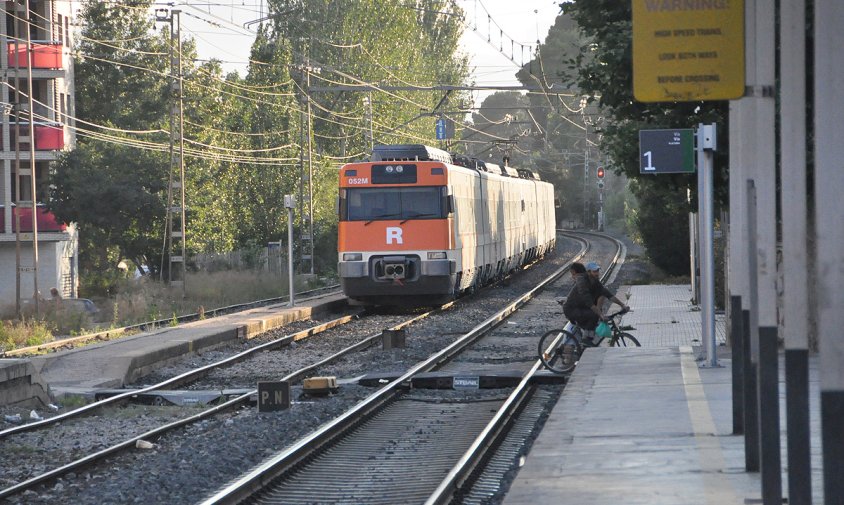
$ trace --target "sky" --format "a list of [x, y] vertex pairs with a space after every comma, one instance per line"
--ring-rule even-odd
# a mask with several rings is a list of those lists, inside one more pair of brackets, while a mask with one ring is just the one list
[[[537, 39], [543, 42], [559, 10], [558, 2], [553, 0], [456, 0], [466, 13], [467, 27], [461, 42], [464, 52], [469, 55], [475, 83], [479, 85], [515, 86], [520, 84], [514, 77], [523, 62], [529, 61], [530, 47], [535, 48]], [[175, 3], [182, 11], [181, 20], [183, 31], [195, 38], [200, 58], [216, 58], [223, 61], [225, 70], [237, 70], [245, 74], [246, 63], [254, 35], [250, 30], [255, 25], [245, 25], [267, 15], [266, 0], [182, 0]], [[474, 92], [475, 103], [478, 103], [491, 92]], [[510, 61], [511, 50], [515, 61]]]

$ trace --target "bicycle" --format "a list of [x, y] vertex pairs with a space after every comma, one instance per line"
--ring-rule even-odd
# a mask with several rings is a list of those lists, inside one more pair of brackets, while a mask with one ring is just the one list
[[573, 370], [586, 347], [599, 347], [605, 339], [609, 339], [609, 347], [641, 347], [639, 341], [632, 334], [622, 331], [615, 319], [629, 311], [622, 309], [605, 317], [605, 321], [610, 327], [612, 334], [608, 337], [596, 337], [590, 342], [584, 342], [582, 329], [570, 320], [563, 329], [554, 329], [547, 332], [540, 338], [538, 348], [539, 357], [544, 366], [555, 373], [567, 373]]

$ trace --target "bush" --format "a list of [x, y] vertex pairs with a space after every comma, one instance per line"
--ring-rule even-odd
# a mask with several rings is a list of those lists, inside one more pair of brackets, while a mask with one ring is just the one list
[[639, 183], [634, 186], [639, 206], [633, 218], [636, 229], [651, 261], [669, 275], [687, 275], [689, 268], [689, 207], [684, 193], [667, 191], [651, 186], [646, 183]]
[[125, 282], [126, 278], [126, 274], [116, 269], [112, 271], [85, 271], [80, 275], [78, 296], [84, 298], [105, 298], [110, 296], [117, 292], [121, 284]]
[[4, 351], [22, 347], [39, 345], [53, 340], [53, 334], [46, 322], [35, 320], [26, 320], [22, 321], [0, 321], [0, 347]]

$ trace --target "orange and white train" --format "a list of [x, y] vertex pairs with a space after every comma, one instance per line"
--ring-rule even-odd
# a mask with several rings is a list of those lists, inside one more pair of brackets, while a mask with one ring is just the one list
[[503, 276], [551, 250], [555, 246], [554, 187], [529, 171], [481, 162], [422, 145], [387, 145], [375, 147], [370, 161], [346, 164], [340, 169], [339, 192], [338, 271], [343, 292], [352, 300], [364, 304], [391, 305], [431, 305], [441, 303]]

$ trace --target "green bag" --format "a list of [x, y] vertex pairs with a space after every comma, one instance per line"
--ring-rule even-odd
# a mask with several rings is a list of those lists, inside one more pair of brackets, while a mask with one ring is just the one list
[[597, 327], [595, 331], [597, 336], [603, 338], [607, 338], [612, 336], [612, 331], [609, 325], [605, 321], [601, 321]]

